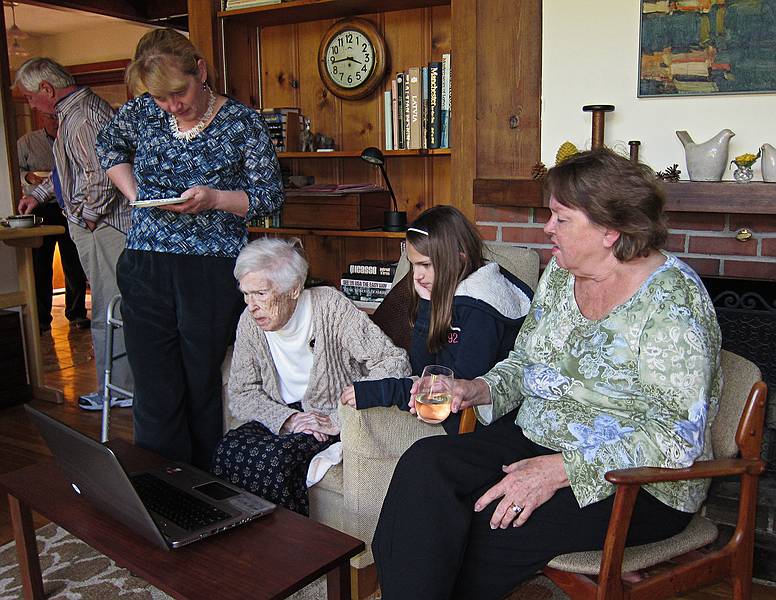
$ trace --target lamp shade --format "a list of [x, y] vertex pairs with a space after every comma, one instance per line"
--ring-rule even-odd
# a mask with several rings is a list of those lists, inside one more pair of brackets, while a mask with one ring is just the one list
[[378, 148], [374, 147], [366, 147], [362, 152], [360, 156], [361, 159], [372, 164], [380, 166], [380, 165], [384, 165], [385, 161], [384, 155], [382, 153]]

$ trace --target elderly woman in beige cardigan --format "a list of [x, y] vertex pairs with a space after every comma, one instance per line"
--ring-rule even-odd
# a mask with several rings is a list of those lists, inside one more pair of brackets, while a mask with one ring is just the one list
[[408, 375], [411, 369], [405, 351], [394, 346], [381, 330], [343, 295], [331, 287], [304, 288], [308, 265], [298, 240], [263, 238], [248, 244], [237, 258], [234, 273], [247, 306], [239, 321], [229, 382], [229, 409], [235, 417], [248, 423], [227, 433], [216, 449], [213, 465], [214, 474], [278, 504], [305, 515], [309, 513], [306, 479], [307, 470], [312, 458], [337, 440], [340, 429], [337, 408], [341, 391], [354, 381]]

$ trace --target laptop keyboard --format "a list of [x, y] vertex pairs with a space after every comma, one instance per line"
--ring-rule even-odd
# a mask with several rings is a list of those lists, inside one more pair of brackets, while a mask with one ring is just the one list
[[158, 514], [184, 529], [190, 531], [227, 519], [231, 515], [149, 473], [143, 473], [131, 478], [134, 487], [146, 508]]

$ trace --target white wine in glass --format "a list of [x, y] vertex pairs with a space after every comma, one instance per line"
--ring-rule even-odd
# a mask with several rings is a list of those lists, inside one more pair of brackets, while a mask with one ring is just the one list
[[449, 416], [451, 409], [453, 374], [452, 370], [446, 367], [438, 365], [429, 365], [424, 368], [414, 399], [416, 412], [420, 419], [431, 424], [439, 424]]

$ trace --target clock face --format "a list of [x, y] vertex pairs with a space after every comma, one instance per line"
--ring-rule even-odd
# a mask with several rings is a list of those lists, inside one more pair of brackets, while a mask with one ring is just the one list
[[366, 83], [375, 67], [375, 52], [372, 43], [361, 31], [346, 29], [334, 36], [328, 44], [325, 51], [325, 58], [326, 70], [333, 83], [342, 88], [349, 89], [356, 88]]

